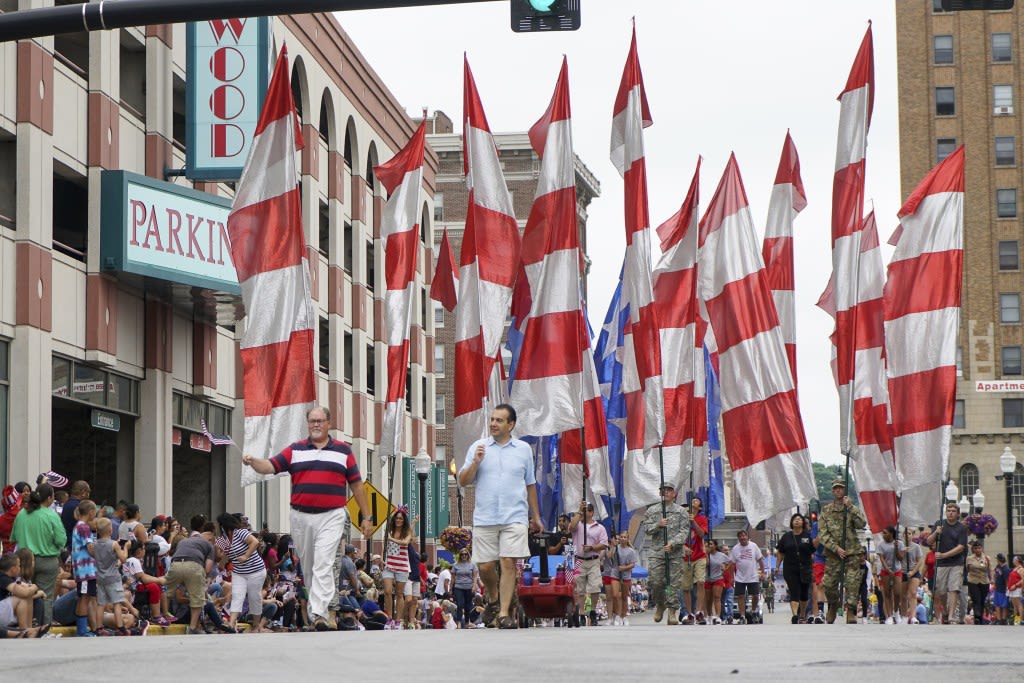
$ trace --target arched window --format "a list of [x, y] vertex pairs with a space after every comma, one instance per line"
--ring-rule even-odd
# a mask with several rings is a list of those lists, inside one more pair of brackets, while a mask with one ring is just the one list
[[1018, 463], [1013, 476], [1011, 489], [1012, 493], [1011, 498], [1011, 504], [1013, 512], [1013, 525], [1016, 527], [1024, 526], [1024, 466]]
[[961, 496], [965, 496], [970, 500], [980, 485], [979, 471], [976, 465], [970, 463], [966, 463], [959, 469], [959, 488]]

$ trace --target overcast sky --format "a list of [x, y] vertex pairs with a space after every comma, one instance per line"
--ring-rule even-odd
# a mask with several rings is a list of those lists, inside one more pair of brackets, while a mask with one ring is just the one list
[[645, 140], [652, 229], [669, 217], [681, 204], [698, 156], [702, 154], [701, 212], [707, 207], [731, 151], [736, 153], [750, 203], [760, 249], [770, 193], [785, 133], [789, 128], [799, 151], [808, 205], [795, 222], [798, 373], [803, 417], [813, 461], [839, 464], [838, 401], [828, 364], [832, 319], [814, 305], [831, 275], [829, 228], [839, 106], [837, 100], [869, 21], [873, 22], [877, 90], [867, 158], [867, 196], [876, 209], [881, 241], [886, 241], [897, 223], [895, 215], [900, 205], [894, 10], [892, 0], [784, 0], [638, 1], [583, 0], [582, 28], [575, 33], [515, 34], [510, 30], [509, 3], [504, 0], [473, 5], [339, 13], [340, 22], [400, 103], [416, 117], [424, 106], [446, 112], [456, 122], [462, 114], [462, 53], [467, 53], [493, 132], [525, 131], [542, 115], [549, 101], [563, 54], [568, 56], [575, 151], [601, 182], [602, 195], [589, 208], [589, 251], [594, 264], [589, 280], [591, 324], [600, 328], [618, 275], [624, 251], [622, 182], [608, 157], [612, 108], [630, 39], [631, 17], [635, 17], [639, 55], [654, 125], [646, 130]]

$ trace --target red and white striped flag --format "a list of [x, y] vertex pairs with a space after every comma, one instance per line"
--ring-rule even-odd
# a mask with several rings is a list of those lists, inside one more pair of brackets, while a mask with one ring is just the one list
[[[603, 410], [582, 302], [582, 260], [580, 250], [567, 62], [564, 58], [549, 108], [528, 132], [532, 147], [541, 160], [537, 191], [522, 238], [521, 273], [517, 282], [512, 314], [523, 337], [509, 400], [518, 410], [517, 432], [524, 435], [543, 436], [565, 432], [559, 447], [562, 476], [562, 500], [567, 509], [576, 507], [584, 494], [585, 478], [590, 477], [591, 490], [599, 495], [608, 493], [608, 480], [592, 475], [607, 472], [607, 442]], [[580, 448], [580, 430], [587, 421], [585, 449]]]
[[858, 260], [859, 280], [855, 330], [856, 374], [853, 384], [853, 416], [856, 441], [851, 452], [851, 469], [870, 529], [876, 534], [898, 522], [897, 495], [898, 485], [892, 451], [892, 440], [885, 369], [883, 291], [885, 277], [874, 212], [865, 219], [860, 241], [861, 252]]
[[901, 488], [901, 521], [911, 526], [935, 522], [939, 488], [947, 469], [956, 391], [956, 353], [959, 325], [963, 262], [964, 147], [960, 147], [929, 172], [899, 211], [901, 232], [889, 265], [884, 292], [885, 332], [894, 447]]
[[800, 162], [794, 142], [787, 131], [769, 205], [767, 224], [762, 245], [762, 253], [768, 280], [781, 326], [794, 387], [797, 387], [796, 343], [795, 286], [793, 237], [793, 226], [796, 216], [805, 208], [807, 203], [800, 173]]
[[464, 68], [464, 160], [469, 195], [466, 221], [461, 248], [458, 305], [456, 310], [455, 387], [454, 447], [457, 464], [461, 468], [471, 443], [487, 434], [489, 410], [500, 401], [494, 393], [499, 385], [496, 364], [520, 258], [521, 240], [511, 198], [506, 185], [494, 143], [467, 59]]
[[454, 311], [457, 304], [459, 279], [452, 248], [445, 227], [439, 249], [435, 271], [431, 283], [430, 295], [431, 299], [442, 304], [444, 308], [450, 312]]
[[384, 300], [384, 323], [387, 346], [387, 393], [380, 445], [382, 459], [400, 454], [406, 403], [406, 372], [409, 364], [410, 328], [415, 302], [415, 277], [419, 247], [420, 217], [420, 201], [425, 143], [425, 118], [405, 147], [388, 162], [374, 167], [374, 173], [388, 191], [389, 196], [381, 217], [381, 238], [385, 251], [385, 268], [386, 290]]
[[[690, 482], [689, 474], [707, 472], [705, 450], [707, 431], [704, 378], [703, 333], [706, 326], [700, 315], [696, 289], [697, 271], [700, 159], [688, 191], [679, 211], [657, 228], [662, 254], [653, 274], [654, 293], [660, 332], [666, 429], [663, 444], [666, 481], [674, 483], [678, 489], [696, 490], [704, 481]], [[633, 508], [658, 501], [660, 480], [656, 453], [648, 452], [645, 456], [627, 459], [624, 465], [623, 484], [628, 507]]]
[[[232, 257], [240, 283], [246, 312], [245, 327], [240, 344], [243, 376], [246, 452], [266, 458], [298, 439], [306, 432], [305, 415], [316, 399], [315, 370], [313, 357], [315, 316], [312, 307], [295, 156], [303, 144], [290, 86], [287, 51], [281, 48], [245, 167], [240, 178], [228, 221]], [[242, 480], [243, 486], [264, 479], [250, 468], [243, 466]]]
[[698, 267], [698, 288], [717, 342], [719, 355], [722, 417], [728, 440], [726, 449], [734, 479], [749, 520], [755, 523], [804, 503], [817, 496], [804, 430], [787, 361], [781, 329], [767, 281], [735, 155], [731, 156], [714, 196], [700, 224], [700, 253]]
[[625, 328], [623, 389], [627, 408], [626, 442], [627, 458], [643, 458], [643, 451], [662, 444], [665, 424], [659, 329], [653, 291], [651, 248], [643, 129], [652, 124], [637, 52], [636, 33], [634, 27], [627, 59], [614, 105], [610, 152], [611, 159], [624, 180], [626, 251], [623, 276], [623, 304], [629, 306], [630, 319]]
[[840, 403], [840, 448], [843, 453], [856, 457], [851, 439], [854, 435], [853, 414], [850, 403], [856, 371], [856, 335], [859, 269], [864, 212], [864, 196], [866, 137], [870, 122], [874, 95], [874, 74], [872, 33], [869, 25], [853, 64], [846, 85], [839, 98], [841, 104], [833, 191], [831, 228], [833, 275], [818, 305], [834, 314], [835, 328], [832, 338], [836, 356], [835, 371]]

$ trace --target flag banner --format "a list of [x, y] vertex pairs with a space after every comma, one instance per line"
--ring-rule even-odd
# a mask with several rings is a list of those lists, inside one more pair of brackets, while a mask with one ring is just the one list
[[795, 144], [787, 131], [769, 204], [768, 216], [762, 247], [762, 253], [768, 281], [779, 318], [794, 385], [797, 388], [795, 287], [793, 229], [795, 218], [806, 206], [807, 202], [801, 178], [799, 158]]
[[947, 469], [956, 391], [956, 355], [959, 325], [963, 263], [964, 148], [960, 147], [929, 172], [899, 211], [901, 232], [890, 262], [884, 292], [885, 336], [894, 453], [901, 491], [900, 514], [904, 525], [923, 525], [935, 522], [941, 505], [939, 491]]
[[725, 520], [726, 509], [721, 441], [719, 431], [719, 422], [721, 415], [720, 389], [716, 370], [712, 365], [710, 353], [706, 346], [703, 350], [705, 376], [707, 427], [707, 445], [709, 456], [707, 486], [698, 489], [698, 495], [704, 502], [705, 513], [709, 521], [709, 528], [713, 529]]
[[728, 438], [726, 454], [748, 518], [754, 525], [785, 509], [804, 504], [817, 495], [802, 422], [778, 320], [755, 237], [749, 206], [736, 160], [732, 154], [714, 196], [700, 224], [700, 254], [698, 268], [698, 288], [717, 344], [723, 425]]
[[[243, 375], [245, 451], [259, 457], [269, 457], [306, 434], [305, 416], [316, 400], [315, 369], [313, 358], [315, 316], [313, 312], [295, 154], [303, 146], [290, 84], [287, 51], [281, 48], [248, 157], [238, 185], [228, 221], [232, 258], [238, 275], [246, 316], [240, 346]], [[242, 486], [268, 478], [257, 474], [251, 467], [242, 466]]]
[[425, 118], [406, 146], [389, 161], [374, 168], [374, 173], [390, 194], [380, 218], [381, 239], [385, 252], [384, 332], [387, 345], [387, 393], [379, 447], [382, 459], [399, 455], [406, 412], [406, 376], [409, 365], [410, 341], [410, 325], [414, 314], [417, 260], [419, 251], [420, 217], [420, 202], [425, 144]]
[[200, 421], [202, 434], [214, 445], [236, 445], [232, 438], [229, 436], [217, 436], [209, 432], [205, 419]]
[[437, 262], [434, 275], [431, 282], [430, 296], [432, 300], [439, 302], [449, 312], [454, 312], [458, 299], [458, 271], [455, 264], [454, 254], [445, 227], [439, 248]]
[[460, 256], [458, 304], [456, 308], [455, 385], [460, 389], [455, 392], [454, 443], [456, 464], [461, 468], [471, 444], [488, 433], [488, 420], [491, 409], [500, 402], [501, 380], [500, 346], [520, 258], [521, 239], [512, 204], [493, 139], [467, 58], [464, 63], [464, 112], [463, 117], [464, 167], [469, 195]]

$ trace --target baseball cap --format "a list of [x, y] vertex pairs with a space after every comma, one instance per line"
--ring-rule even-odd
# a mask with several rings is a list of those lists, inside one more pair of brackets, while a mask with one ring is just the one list
[[356, 548], [352, 545], [348, 543], [345, 547], [345, 554], [351, 554], [356, 552]]

